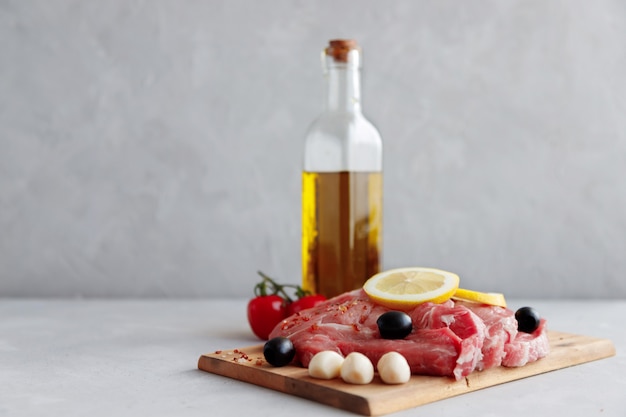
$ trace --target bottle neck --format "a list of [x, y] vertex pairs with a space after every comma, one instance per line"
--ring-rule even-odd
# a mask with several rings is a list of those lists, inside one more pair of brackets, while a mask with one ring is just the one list
[[336, 64], [328, 68], [326, 73], [327, 87], [327, 111], [335, 112], [361, 113], [361, 108], [360, 75], [360, 70], [356, 65]]

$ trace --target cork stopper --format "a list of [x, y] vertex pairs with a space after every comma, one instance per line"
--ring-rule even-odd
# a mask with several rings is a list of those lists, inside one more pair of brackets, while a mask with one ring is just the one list
[[355, 40], [347, 39], [336, 39], [329, 41], [329, 46], [325, 50], [326, 55], [333, 58], [337, 62], [348, 62], [349, 52], [355, 50], [359, 50], [359, 46]]

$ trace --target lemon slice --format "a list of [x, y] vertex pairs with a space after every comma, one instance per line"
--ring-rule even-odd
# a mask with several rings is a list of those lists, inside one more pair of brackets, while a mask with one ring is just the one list
[[364, 284], [363, 289], [374, 302], [390, 308], [407, 310], [425, 302], [441, 303], [451, 298], [457, 290], [459, 283], [459, 276], [453, 273], [433, 268], [413, 267], [408, 267], [383, 271], [373, 276]]
[[487, 293], [464, 289], [458, 288], [454, 294], [452, 298], [465, 301], [468, 301], [497, 306], [506, 307], [506, 301], [504, 295], [500, 293]]

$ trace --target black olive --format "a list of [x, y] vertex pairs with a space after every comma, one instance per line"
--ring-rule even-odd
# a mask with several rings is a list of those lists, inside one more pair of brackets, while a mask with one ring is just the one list
[[411, 333], [413, 327], [412, 325], [412, 321], [409, 315], [400, 311], [388, 311], [388, 312], [381, 314], [377, 320], [377, 324], [381, 337], [385, 339], [403, 339]]
[[267, 362], [274, 366], [279, 367], [289, 364], [295, 356], [296, 351], [293, 344], [290, 339], [283, 337], [276, 337], [266, 342], [263, 349], [264, 356]]
[[518, 323], [518, 331], [527, 333], [531, 333], [535, 331], [539, 326], [540, 322], [540, 316], [533, 308], [529, 307], [522, 307], [516, 311], [515, 316]]

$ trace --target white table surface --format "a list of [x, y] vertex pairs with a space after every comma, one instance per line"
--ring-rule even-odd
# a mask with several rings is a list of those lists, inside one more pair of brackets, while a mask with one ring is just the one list
[[[356, 415], [307, 400], [197, 370], [197, 358], [203, 353], [252, 345], [259, 342], [249, 330], [245, 314], [246, 300], [34, 300], [0, 299], [0, 416], [218, 416], [323, 416]], [[396, 416], [604, 416], [626, 416], [626, 301], [586, 301], [508, 300], [512, 309], [531, 304], [548, 320], [550, 329], [611, 339], [618, 351], [615, 357], [601, 360], [509, 383], [392, 414]]]

